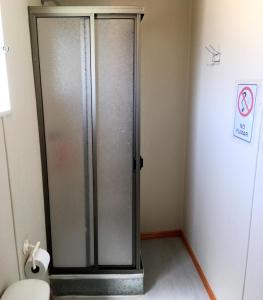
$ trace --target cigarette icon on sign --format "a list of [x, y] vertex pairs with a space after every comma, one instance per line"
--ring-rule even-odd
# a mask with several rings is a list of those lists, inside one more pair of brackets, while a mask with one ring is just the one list
[[248, 112], [249, 109], [246, 101], [247, 92], [246, 94], [245, 90], [242, 94], [243, 99], [242, 99], [241, 103], [242, 107], [242, 112], [244, 112], [246, 108]]

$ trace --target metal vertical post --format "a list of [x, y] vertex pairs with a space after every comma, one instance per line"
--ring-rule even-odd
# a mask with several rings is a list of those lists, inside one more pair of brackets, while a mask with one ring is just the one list
[[91, 14], [90, 19], [90, 27], [91, 49], [91, 75], [92, 105], [92, 145], [93, 169], [93, 195], [94, 227], [94, 266], [98, 265], [98, 216], [97, 193], [97, 147], [96, 124], [96, 69], [95, 46], [95, 18], [94, 14]]

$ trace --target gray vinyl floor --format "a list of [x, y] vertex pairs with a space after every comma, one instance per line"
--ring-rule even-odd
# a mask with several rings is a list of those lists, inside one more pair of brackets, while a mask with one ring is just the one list
[[208, 296], [190, 258], [180, 238], [168, 238], [166, 239], [143, 241], [142, 250], [143, 260], [145, 275], [145, 295], [141, 296], [113, 297], [106, 296], [102, 297], [64, 297], [58, 298], [55, 300], [92, 300], [103, 300], [107, 299], [112, 300], [189, 300], [209, 300]]

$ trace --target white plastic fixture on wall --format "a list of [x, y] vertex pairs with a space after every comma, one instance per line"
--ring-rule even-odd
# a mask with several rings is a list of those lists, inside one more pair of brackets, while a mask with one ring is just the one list
[[9, 50], [9, 47], [4, 45], [4, 39], [2, 22], [1, 7], [0, 9], [0, 117], [1, 117], [9, 113], [10, 113], [11, 109], [10, 97], [9, 92], [8, 80], [7, 71], [6, 60], [6, 56]]

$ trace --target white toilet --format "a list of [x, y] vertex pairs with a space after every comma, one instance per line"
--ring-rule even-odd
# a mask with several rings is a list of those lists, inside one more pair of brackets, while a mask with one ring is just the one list
[[15, 283], [8, 287], [4, 293], [1, 299], [2, 300], [49, 300], [50, 298], [50, 289], [49, 285], [45, 281], [33, 279], [29, 279], [27, 280], [22, 280]]

